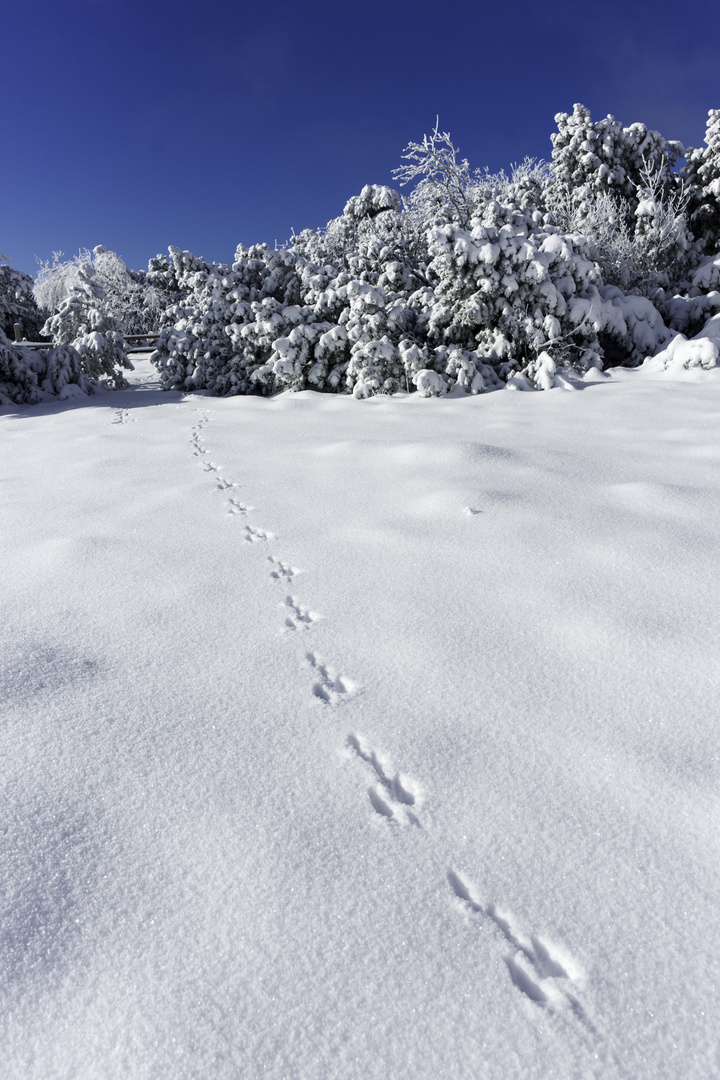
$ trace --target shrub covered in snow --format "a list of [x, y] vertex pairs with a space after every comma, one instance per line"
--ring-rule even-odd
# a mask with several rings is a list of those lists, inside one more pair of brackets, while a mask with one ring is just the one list
[[91, 389], [85, 377], [78, 352], [70, 346], [64, 345], [51, 349], [33, 350], [12, 344], [0, 329], [0, 405], [23, 404], [33, 404], [56, 397], [66, 397], [73, 393], [86, 393]]
[[720, 314], [716, 314], [709, 319], [701, 331], [690, 339], [681, 333], [674, 336], [667, 347], [645, 361], [644, 368], [660, 372], [678, 373], [695, 369], [706, 370], [719, 366], [720, 350]]
[[551, 166], [527, 160], [507, 175], [472, 170], [439, 125], [419, 143], [409, 143], [396, 178], [415, 187], [406, 198], [384, 185], [366, 185], [324, 229], [302, 231], [280, 250], [261, 245], [238, 248], [232, 266], [213, 265], [176, 249], [150, 273], [167, 277], [171, 298], [155, 357], [164, 385], [231, 395], [307, 388], [365, 396], [401, 391], [434, 394], [460, 388], [471, 394], [505, 385], [523, 389], [549, 389], [564, 382], [564, 370], [638, 363], [668, 346], [676, 333], [695, 334], [720, 310], [720, 261], [700, 251], [713, 235], [707, 208], [716, 197], [717, 116], [712, 114], [705, 151], [692, 151], [684, 174], [676, 168], [684, 147], [637, 123], [625, 128], [611, 116], [594, 123], [588, 110], [578, 104], [572, 114], [558, 113]]
[[70, 284], [68, 295], [60, 302], [58, 311], [47, 320], [42, 332], [51, 337], [56, 345], [73, 345], [79, 356], [84, 374], [91, 380], [103, 383], [110, 388], [120, 389], [128, 385], [121, 369], [133, 370], [133, 366], [126, 356], [126, 346], [119, 321], [107, 312], [104, 292], [97, 280], [97, 273], [90, 262], [79, 264], [74, 280]]

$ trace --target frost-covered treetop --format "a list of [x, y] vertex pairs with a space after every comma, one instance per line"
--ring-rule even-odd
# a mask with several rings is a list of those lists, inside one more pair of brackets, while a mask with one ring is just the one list
[[357, 221], [374, 218], [387, 211], [401, 211], [401, 199], [399, 193], [389, 187], [377, 185], [366, 185], [358, 196], [354, 196], [346, 203], [343, 214]]

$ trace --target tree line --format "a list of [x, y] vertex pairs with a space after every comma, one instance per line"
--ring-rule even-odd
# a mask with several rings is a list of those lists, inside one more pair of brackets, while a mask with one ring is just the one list
[[[550, 389], [568, 372], [640, 363], [678, 337], [703, 334], [720, 309], [720, 110], [710, 110], [703, 147], [687, 149], [639, 123], [625, 127], [611, 116], [595, 122], [584, 105], [576, 105], [572, 113], [558, 113], [550, 163], [527, 159], [507, 174], [472, 168], [438, 124], [421, 142], [410, 142], [394, 175], [398, 188], [369, 184], [324, 228], [303, 230], [281, 247], [238, 245], [232, 264], [213, 263], [173, 247], [150, 261], [147, 271], [130, 271], [116, 254], [100, 246], [63, 263], [60, 253], [41, 267], [36, 280], [0, 263], [0, 400], [36, 401], [72, 382], [86, 391], [99, 384], [122, 388], [129, 363], [125, 335], [157, 330], [159, 337], [153, 358], [164, 388], [201, 389], [224, 395], [312, 389], [366, 396], [403, 390], [440, 395], [458, 385], [473, 394], [508, 384], [521, 389]], [[45, 335], [57, 347], [38, 357], [9, 340], [18, 321], [26, 337]]]

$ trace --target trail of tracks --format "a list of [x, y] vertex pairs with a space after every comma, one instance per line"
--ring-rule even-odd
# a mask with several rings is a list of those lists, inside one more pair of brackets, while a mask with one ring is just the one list
[[[480, 899], [480, 890], [452, 867], [447, 868], [448, 901], [463, 918], [491, 924], [498, 944], [498, 973], [504, 968], [514, 987], [530, 1007], [577, 1024], [587, 1038], [599, 1035], [581, 1000], [585, 979], [581, 966], [568, 950], [539, 934], [524, 932], [515, 916], [506, 907]], [[345, 759], [353, 761], [367, 785], [368, 806], [379, 826], [391, 829], [427, 829], [426, 794], [421, 783], [396, 768], [388, 754], [358, 732], [346, 730], [342, 744]], [[192, 429], [190, 441], [192, 452], [223, 501], [226, 513], [240, 518], [244, 543], [276, 545], [280, 539], [270, 528], [246, 520], [256, 509], [236, 497], [241, 482], [222, 476], [223, 465], [211, 459], [204, 433], [213, 414], [207, 409]], [[309, 691], [322, 709], [329, 709], [338, 719], [362, 687], [311, 649], [306, 651], [298, 666], [311, 672]], [[294, 594], [288, 594], [277, 606], [280, 612], [279, 632], [292, 641], [298, 633], [311, 633], [316, 623], [325, 617]], [[276, 585], [287, 586], [303, 573], [290, 559], [271, 553], [267, 559], [269, 576]]]

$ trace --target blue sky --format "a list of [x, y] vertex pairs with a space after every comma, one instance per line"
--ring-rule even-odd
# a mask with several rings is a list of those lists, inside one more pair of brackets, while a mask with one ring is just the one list
[[3, 91], [0, 107], [4, 149], [0, 179], [0, 249], [17, 268], [36, 273], [35, 259], [105, 243], [136, 269], [171, 243], [217, 261], [231, 261], [237, 242], [284, 242], [294, 230], [325, 224], [366, 183], [389, 183], [406, 144], [432, 128], [436, 115], [473, 166], [506, 167], [528, 155], [549, 158], [555, 114], [581, 101], [597, 119], [610, 112], [625, 124], [640, 120], [687, 145], [701, 145], [708, 108], [720, 106], [720, 4], [706, 0], [685, 4], [606, 1], [594, 6], [570, 0], [507, 4], [453, 0], [363, 0], [354, 4], [321, 0], [260, 3], [176, 0], [1, 0]]

